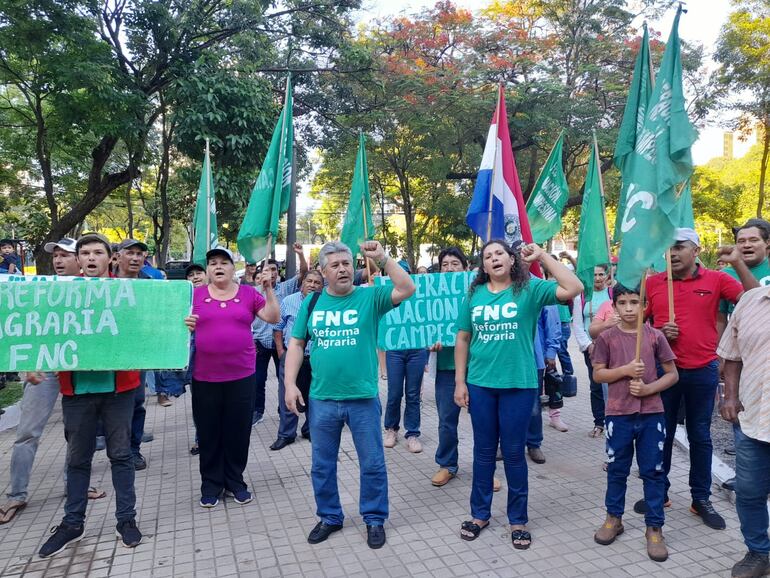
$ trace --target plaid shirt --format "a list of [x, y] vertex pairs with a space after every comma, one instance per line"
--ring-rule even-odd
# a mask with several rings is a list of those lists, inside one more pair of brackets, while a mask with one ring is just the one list
[[[252, 325], [252, 332], [253, 340], [260, 343], [264, 348], [271, 349], [275, 348], [272, 334], [274, 326], [256, 317]], [[283, 282], [277, 283], [274, 290], [280, 304], [288, 295], [298, 292], [299, 281], [298, 275]], [[257, 287], [257, 291], [262, 292], [261, 287]]]
[[[280, 306], [281, 314], [281, 318], [279, 322], [273, 326], [274, 330], [281, 331], [283, 334], [284, 346], [287, 347], [290, 340], [293, 327], [297, 315], [305, 297], [301, 292], [297, 292], [283, 299]], [[307, 340], [304, 355], [309, 357], [311, 348], [312, 340]]]

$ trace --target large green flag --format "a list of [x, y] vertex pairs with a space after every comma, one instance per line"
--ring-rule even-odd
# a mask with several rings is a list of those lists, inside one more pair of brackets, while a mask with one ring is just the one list
[[372, 219], [367, 159], [366, 154], [366, 143], [364, 135], [359, 133], [359, 145], [353, 177], [349, 202], [345, 219], [340, 236], [340, 240], [349, 247], [355, 256], [359, 243], [374, 238], [374, 227]]
[[563, 169], [562, 160], [563, 130], [552, 149], [541, 172], [533, 190], [526, 204], [526, 209], [534, 243], [543, 243], [547, 241], [560, 231], [562, 211], [569, 196], [568, 184]]
[[681, 11], [680, 7], [675, 18], [648, 108], [642, 131], [637, 140], [637, 146], [626, 161], [627, 175], [624, 179], [623, 192], [626, 202], [620, 224], [621, 245], [617, 278], [625, 286], [637, 286], [642, 275], [673, 242], [675, 229], [679, 224], [681, 217], [678, 210], [678, 186], [689, 178], [693, 170], [691, 147], [698, 136], [687, 116], [683, 91], [678, 27]]
[[291, 79], [289, 76], [287, 83], [284, 107], [277, 121], [265, 159], [252, 192], [246, 212], [238, 234], [237, 241], [239, 251], [248, 262], [257, 262], [266, 257], [268, 239], [272, 239], [273, 247], [277, 241], [280, 218], [288, 210], [291, 198], [293, 131], [292, 98]]
[[193, 221], [193, 239], [194, 245], [192, 262], [205, 267], [206, 262], [205, 255], [212, 248], [216, 247], [218, 238], [215, 195], [213, 176], [210, 162], [209, 145], [207, 139], [205, 153]]
[[[615, 148], [613, 160], [615, 165], [621, 172], [623, 183], [627, 177], [627, 160], [636, 147], [638, 136], [642, 131], [647, 108], [653, 89], [653, 84], [648, 32], [645, 22], [642, 41], [636, 58], [632, 80]], [[625, 197], [621, 194], [619, 199], [614, 234], [614, 239], [617, 243], [620, 239], [620, 224], [625, 208]]]
[[[692, 200], [691, 182], [689, 178], [682, 187], [677, 199], [677, 203], [672, 213], [672, 220], [677, 228], [695, 228]], [[653, 263], [652, 268], [657, 272], [661, 272], [666, 270], [666, 263], [665, 254], [663, 254]]]
[[591, 152], [585, 183], [579, 226], [577, 268], [576, 273], [583, 283], [586, 300], [590, 300], [593, 292], [593, 275], [595, 265], [609, 264], [610, 260], [606, 226], [605, 206], [602, 191], [600, 167], [596, 144]]

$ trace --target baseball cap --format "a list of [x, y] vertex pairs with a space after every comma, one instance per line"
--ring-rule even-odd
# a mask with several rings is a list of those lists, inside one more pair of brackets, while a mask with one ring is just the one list
[[118, 251], [124, 250], [135, 246], [139, 247], [143, 251], [148, 251], [148, 246], [144, 243], [134, 239], [129, 238], [121, 242], [118, 246]]
[[112, 247], [110, 242], [105, 236], [95, 232], [86, 232], [77, 240], [75, 248], [76, 248], [76, 252], [84, 245], [89, 243], [96, 242], [103, 244], [107, 249], [110, 255], [112, 254]]
[[695, 230], [691, 228], [677, 228], [676, 231], [675, 242], [689, 241], [700, 248], [700, 242], [699, 237]]
[[70, 253], [76, 253], [76, 240], [71, 238], [65, 237], [56, 242], [49, 242], [44, 245], [44, 250], [48, 253], [53, 253], [54, 249], [58, 248]]
[[190, 263], [185, 269], [185, 277], [189, 276], [189, 275], [192, 271], [197, 270], [201, 271], [205, 273], [205, 269], [202, 265], [195, 263]]
[[207, 260], [214, 256], [224, 256], [232, 262], [230, 263], [234, 263], [234, 259], [233, 255], [229, 250], [222, 246], [218, 246], [210, 250], [206, 254], [206, 260]]

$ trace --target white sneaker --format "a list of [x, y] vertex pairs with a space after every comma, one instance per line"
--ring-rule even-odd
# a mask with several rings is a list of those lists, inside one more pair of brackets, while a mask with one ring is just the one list
[[555, 429], [560, 432], [568, 432], [568, 426], [562, 421], [560, 417], [550, 418], [549, 425]]
[[420, 441], [417, 436], [412, 436], [407, 439], [407, 448], [409, 452], [414, 453], [421, 453], [423, 449]]
[[396, 445], [397, 439], [397, 434], [396, 430], [390, 429], [386, 429], [384, 436], [384, 448], [392, 448]]

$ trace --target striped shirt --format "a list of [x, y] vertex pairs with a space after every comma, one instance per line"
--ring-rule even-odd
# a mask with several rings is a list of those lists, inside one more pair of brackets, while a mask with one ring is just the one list
[[770, 345], [770, 286], [751, 289], [743, 294], [734, 311], [717, 350], [718, 355], [727, 360], [743, 362], [739, 386], [739, 399], [744, 408], [738, 415], [741, 428], [744, 434], [759, 441], [770, 443]]
[[[283, 332], [283, 336], [284, 346], [287, 347], [291, 338], [292, 329], [296, 319], [297, 314], [305, 297], [301, 292], [295, 292], [281, 301], [280, 312], [281, 317], [279, 322], [273, 326], [274, 330]], [[306, 340], [305, 356], [310, 355], [312, 340]]]
[[[264, 347], [268, 349], [274, 349], [273, 333], [273, 325], [265, 322], [257, 317], [252, 324], [252, 332], [253, 340], [260, 343]], [[297, 275], [285, 281], [277, 283], [273, 289], [280, 304], [283, 299], [292, 294], [297, 292], [299, 287], [299, 276]], [[257, 291], [262, 292], [261, 286], [257, 286]]]

